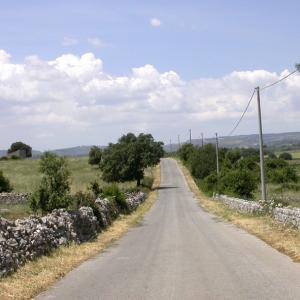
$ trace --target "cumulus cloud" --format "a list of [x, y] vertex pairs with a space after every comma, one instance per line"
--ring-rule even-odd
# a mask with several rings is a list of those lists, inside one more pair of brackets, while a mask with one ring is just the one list
[[156, 27], [160, 27], [161, 25], [161, 20], [160, 20], [157, 18], [151, 18], [150, 21], [151, 26]]
[[79, 43], [78, 39], [71, 37], [64, 37], [63, 42], [62, 40], [62, 45], [66, 47], [76, 45]]
[[97, 48], [102, 48], [107, 46], [107, 44], [100, 39], [98, 38], [88, 38], [88, 43], [94, 47]]
[[[143, 129], [154, 133], [156, 137], [167, 140], [191, 127], [211, 134], [216, 131], [226, 135], [243, 110], [255, 86], [267, 84], [286, 75], [290, 71], [284, 70], [279, 74], [262, 70], [233, 72], [221, 78], [202, 78], [188, 81], [184, 80], [174, 71], [160, 72], [155, 66], [147, 64], [143, 66], [133, 68], [127, 76], [114, 76], [105, 72], [102, 60], [92, 53], [88, 53], [78, 56], [71, 54], [64, 54], [50, 61], [43, 60], [36, 56], [26, 57], [23, 63], [13, 63], [9, 53], [0, 49], [0, 115], [1, 123], [0, 130], [1, 142], [0, 147], [6, 147], [14, 138], [19, 139], [25, 138], [37, 148], [48, 148], [68, 145], [106, 143], [114, 140], [122, 133], [129, 131], [138, 132]], [[264, 123], [266, 131], [276, 131], [299, 130], [300, 105], [298, 100], [300, 92], [300, 75], [294, 75], [287, 80], [262, 93], [262, 103]], [[240, 132], [256, 132], [256, 107], [254, 103], [250, 108], [241, 126]]]

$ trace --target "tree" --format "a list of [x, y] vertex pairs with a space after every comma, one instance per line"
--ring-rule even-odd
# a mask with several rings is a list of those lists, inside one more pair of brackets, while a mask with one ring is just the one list
[[292, 160], [293, 158], [291, 154], [287, 152], [284, 152], [280, 154], [279, 157], [280, 158], [286, 160]]
[[89, 161], [88, 159], [89, 164], [94, 165], [100, 165], [101, 160], [102, 156], [102, 151], [99, 147], [95, 146], [94, 146], [90, 149], [89, 154]]
[[195, 152], [196, 148], [191, 144], [185, 144], [182, 146], [181, 147], [178, 152], [179, 156], [183, 161], [183, 162], [187, 162], [194, 152]]
[[296, 64], [296, 68], [300, 73], [300, 64]]
[[54, 209], [62, 208], [66, 208], [70, 205], [71, 198], [69, 194], [70, 189], [70, 185], [69, 181], [70, 173], [68, 169], [67, 163], [66, 159], [53, 153], [47, 152], [42, 155], [40, 163], [40, 170], [43, 175], [40, 185], [38, 189], [34, 194], [31, 199], [31, 208], [35, 211], [40, 209], [44, 212], [50, 212]]
[[4, 176], [2, 171], [0, 169], [0, 193], [5, 192], [11, 192], [12, 190], [12, 188], [8, 179]]
[[151, 134], [140, 134], [137, 136], [129, 132], [127, 135], [123, 135], [116, 144], [111, 144], [103, 151], [102, 160], [100, 164], [100, 167], [102, 171], [103, 180], [110, 182], [121, 182], [133, 180], [137, 180], [137, 186], [139, 186], [144, 176], [144, 171], [147, 167], [156, 165], [164, 155], [163, 144], [164, 143], [155, 141]]
[[12, 144], [11, 143], [10, 149], [9, 147], [8, 152], [9, 154], [19, 150], [25, 150], [26, 156], [27, 157], [32, 157], [32, 149], [29, 145], [23, 144], [25, 143], [18, 141], [20, 142], [16, 142]]

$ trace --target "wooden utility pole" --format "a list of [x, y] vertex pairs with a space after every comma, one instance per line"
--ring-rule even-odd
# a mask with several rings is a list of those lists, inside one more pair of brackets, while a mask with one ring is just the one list
[[219, 167], [219, 156], [218, 141], [218, 135], [216, 132], [216, 164], [217, 170], [217, 174], [218, 176], [220, 172]]
[[265, 201], [266, 201], [267, 197], [266, 196], [266, 190], [265, 177], [264, 160], [263, 141], [262, 125], [261, 114], [260, 95], [260, 88], [258, 87], [256, 88], [257, 94], [257, 99], [258, 115], [259, 135], [259, 144], [260, 156], [260, 160], [261, 186], [262, 200]]
[[202, 147], [203, 149], [204, 144], [204, 140], [203, 133], [201, 133]]

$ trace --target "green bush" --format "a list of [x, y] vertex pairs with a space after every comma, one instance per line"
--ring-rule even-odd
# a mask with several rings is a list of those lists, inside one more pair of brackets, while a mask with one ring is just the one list
[[280, 158], [286, 160], [292, 160], [293, 158], [291, 154], [287, 152], [284, 152], [280, 154], [279, 157]]
[[5, 192], [10, 192], [12, 191], [12, 187], [8, 179], [4, 176], [2, 171], [0, 169], [0, 193]]
[[142, 183], [141, 185], [143, 185], [141, 186], [150, 190], [151, 189], [153, 185], [154, 179], [155, 178], [147, 176], [143, 178]]
[[91, 148], [89, 152], [89, 158], [88, 163], [92, 165], [100, 165], [102, 156], [102, 152], [101, 148], [97, 147], [98, 146], [95, 146], [91, 147]]
[[40, 170], [43, 175], [40, 185], [36, 192], [32, 196], [30, 205], [33, 211], [37, 211], [40, 208], [43, 213], [50, 212], [54, 209], [63, 208], [67, 208], [72, 200], [69, 194], [70, 190], [70, 185], [69, 181], [70, 173], [68, 169], [67, 163], [65, 158], [60, 157], [53, 153], [47, 152], [42, 155], [40, 163]]
[[269, 173], [269, 176], [270, 182], [280, 184], [294, 182], [295, 184], [298, 180], [298, 177], [295, 169], [289, 166], [286, 166], [286, 167], [278, 169], [276, 169]]
[[102, 194], [102, 196], [107, 197], [114, 200], [120, 208], [126, 211], [128, 210], [128, 204], [127, 204], [125, 195], [119, 188], [117, 184], [109, 184], [111, 185], [104, 186]]
[[178, 153], [180, 158], [183, 162], [187, 162], [191, 157], [194, 153], [196, 149], [192, 144], [185, 144], [179, 149]]
[[96, 197], [100, 195], [103, 191], [103, 189], [101, 188], [99, 183], [95, 180], [96, 181], [92, 181], [89, 186], [89, 191], [90, 189], [95, 196]]
[[253, 197], [253, 192], [256, 190], [257, 186], [257, 182], [255, 177], [252, 173], [248, 171], [243, 169], [240, 170], [236, 169], [238, 170], [233, 170], [227, 171], [225, 175], [221, 178], [221, 188], [226, 194], [234, 196], [248, 199], [252, 199]]
[[216, 173], [213, 173], [208, 176], [203, 179], [205, 180], [200, 181], [199, 185], [200, 187], [203, 191], [204, 192], [210, 196], [212, 196], [214, 192], [220, 192], [219, 190], [218, 181], [218, 177]]

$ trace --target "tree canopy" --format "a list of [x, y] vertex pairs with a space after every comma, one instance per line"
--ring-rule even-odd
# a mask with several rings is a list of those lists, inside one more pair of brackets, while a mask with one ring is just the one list
[[164, 154], [163, 143], [155, 141], [151, 134], [144, 134], [142, 133], [136, 136], [132, 133], [128, 133], [120, 138], [116, 144], [111, 144], [103, 151], [102, 158], [100, 165], [102, 171], [103, 180], [111, 182], [121, 182], [133, 180], [137, 181], [138, 187], [144, 176], [144, 171], [147, 167], [156, 165]]
[[89, 152], [89, 164], [94, 165], [100, 165], [101, 160], [102, 156], [102, 151], [99, 147], [95, 146], [91, 147], [91, 148]]
[[32, 157], [32, 148], [28, 145], [27, 145], [24, 143], [19, 141], [19, 142], [12, 143], [9, 149], [8, 148], [8, 153], [12, 153], [19, 150], [25, 150], [26, 154], [26, 157]]

